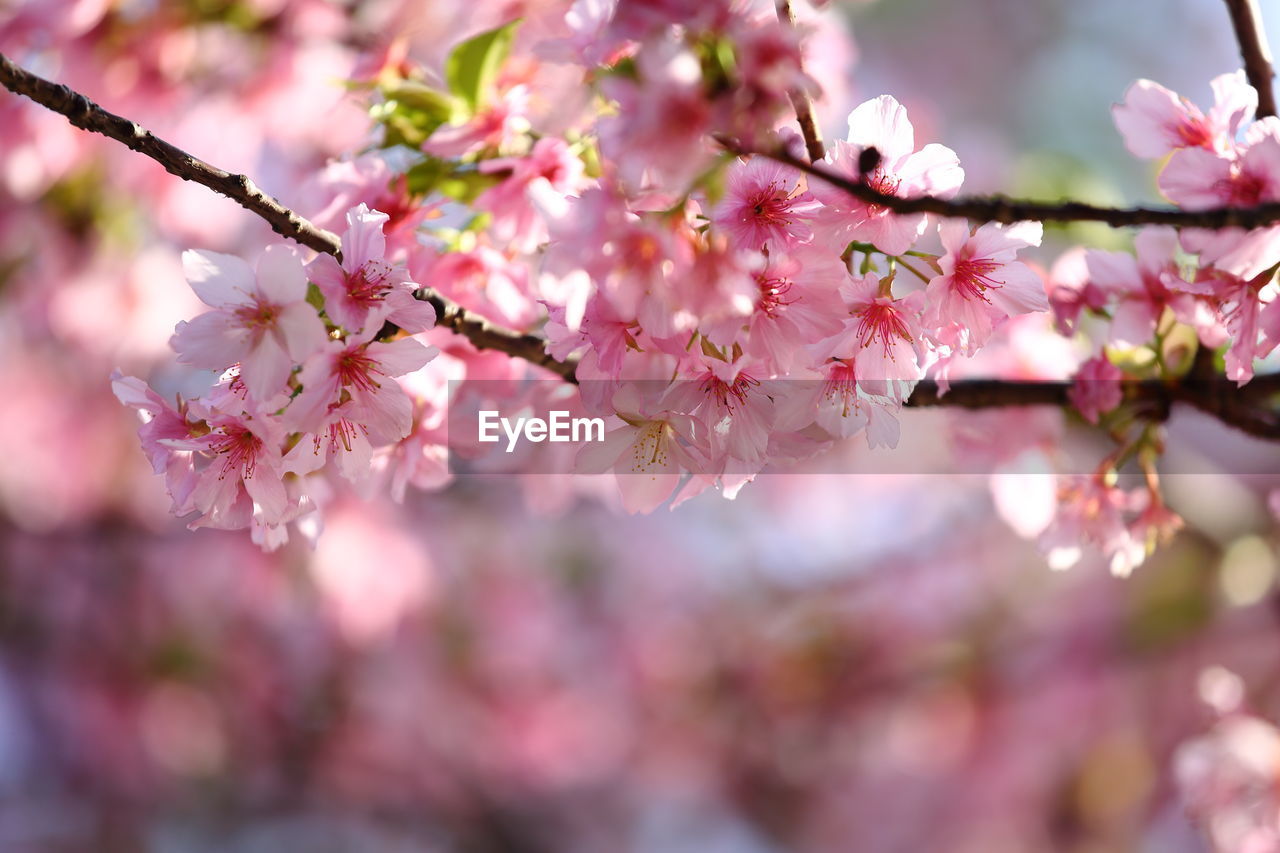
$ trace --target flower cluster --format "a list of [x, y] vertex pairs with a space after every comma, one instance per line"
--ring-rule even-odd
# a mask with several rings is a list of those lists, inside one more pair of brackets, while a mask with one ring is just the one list
[[113, 374], [113, 387], [120, 401], [142, 414], [141, 442], [157, 474], [164, 474], [176, 515], [199, 514], [190, 526], [229, 529], [251, 527], [254, 541], [270, 549], [286, 542], [288, 522], [314, 532], [315, 513], [330, 492], [326, 475], [332, 473], [363, 490], [375, 474], [374, 451], [405, 440], [414, 430], [413, 403], [396, 379], [422, 369], [439, 351], [408, 335], [388, 341], [382, 329], [390, 322], [405, 332], [422, 333], [435, 324], [434, 308], [413, 298], [416, 287], [403, 265], [388, 261], [382, 230], [388, 216], [361, 205], [348, 212], [341, 263], [325, 254], [306, 265], [293, 248], [281, 244], [268, 247], [253, 267], [238, 257], [190, 250], [183, 256], [187, 279], [195, 293], [211, 310], [179, 324], [171, 342], [181, 362], [218, 373], [219, 379], [206, 395], [171, 404], [136, 378]]
[[[1109, 319], [1108, 342], [1121, 347], [1151, 346], [1157, 353], [1175, 322], [1194, 329], [1202, 345], [1214, 349], [1230, 342], [1224, 358], [1227, 376], [1243, 385], [1253, 377], [1254, 360], [1270, 353], [1280, 341], [1280, 308], [1272, 281], [1280, 256], [1280, 227], [1251, 229], [1230, 228], [1212, 232], [1189, 228], [1180, 234], [1166, 226], [1144, 229], [1135, 240], [1136, 255], [1092, 250], [1086, 252], [1087, 277], [1055, 287], [1055, 305], [1069, 324], [1085, 309]], [[1280, 199], [1280, 118], [1269, 117], [1253, 121], [1258, 96], [1241, 71], [1214, 79], [1215, 104], [1207, 114], [1180, 96], [1149, 80], [1137, 81], [1114, 109], [1114, 120], [1132, 154], [1149, 159], [1168, 158], [1158, 177], [1159, 188], [1169, 200], [1188, 211], [1224, 206], [1248, 207]]]
[[[254, 270], [235, 258], [192, 253], [186, 266], [193, 288], [213, 310], [180, 326], [172, 342], [187, 365], [227, 373], [208, 395], [173, 408], [133, 381], [120, 380], [121, 398], [148, 414], [143, 441], [158, 471], [167, 472], [177, 512], [199, 511], [198, 525], [254, 527], [263, 543], [280, 542], [282, 524], [309, 515], [332, 488], [328, 471], [364, 490], [381, 470], [398, 498], [408, 482], [435, 489], [449, 480], [442, 468], [448, 380], [494, 380], [472, 394], [533, 408], [567, 392], [528, 365], [439, 331], [429, 339], [448, 356], [422, 369], [435, 350], [415, 339], [434, 319], [418, 284], [491, 322], [545, 339], [549, 356], [577, 364], [573, 408], [608, 421], [606, 440], [561, 463], [578, 474], [612, 474], [625, 509], [644, 513], [715, 488], [730, 497], [768, 466], [815, 457], [860, 433], [872, 448], [898, 445], [900, 411], [923, 378], [941, 390], [1030, 315], [1051, 313], [1066, 336], [1106, 329], [1080, 364], [1070, 399], [1087, 421], [1104, 426], [1122, 445], [1088, 478], [1050, 482], [1059, 512], [1033, 527], [1056, 565], [1092, 542], [1118, 571], [1128, 571], [1179, 524], [1160, 497], [1154, 463], [1162, 445], [1159, 429], [1125, 405], [1119, 383], [1128, 378], [1172, 378], [1187, 369], [1193, 348], [1225, 348], [1226, 374], [1242, 384], [1280, 340], [1280, 308], [1272, 281], [1280, 256], [1278, 231], [1145, 229], [1136, 237], [1136, 254], [1092, 250], [1065, 255], [1046, 281], [1028, 257], [1043, 241], [1040, 223], [984, 224], [894, 211], [762, 154], [736, 156], [732, 151], [800, 149], [801, 138], [784, 128], [790, 99], [817, 88], [802, 69], [798, 30], [724, 0], [700, 5], [579, 0], [569, 15], [522, 29], [514, 21], [455, 47], [436, 76], [393, 51], [366, 68], [352, 85], [373, 95], [371, 150], [325, 169], [312, 186], [321, 226], [349, 210], [341, 260], [322, 255], [308, 264], [283, 246], [267, 251]], [[1188, 209], [1280, 200], [1280, 119], [1252, 120], [1257, 96], [1240, 73], [1215, 80], [1216, 104], [1207, 114], [1152, 82], [1139, 81], [1114, 113], [1133, 154], [1168, 159], [1159, 184], [1170, 200]], [[951, 198], [965, 179], [956, 154], [939, 143], [920, 144], [903, 105], [886, 94], [855, 107], [822, 167], [889, 196]], [[1119, 467], [1136, 460], [1146, 476], [1144, 488], [1128, 494], [1112, 486]], [[589, 486], [567, 478], [530, 487], [561, 499]], [[1065, 378], [1051, 370], [1027, 369], [1019, 378]], [[538, 96], [562, 95], [553, 111]], [[455, 434], [452, 449], [476, 450]]]

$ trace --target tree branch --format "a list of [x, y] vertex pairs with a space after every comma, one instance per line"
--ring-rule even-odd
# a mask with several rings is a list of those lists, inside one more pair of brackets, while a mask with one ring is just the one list
[[[148, 157], [179, 178], [199, 183], [229, 198], [267, 222], [275, 232], [322, 253], [340, 257], [341, 243], [338, 236], [317, 226], [259, 189], [247, 175], [230, 173], [200, 159], [159, 138], [132, 121], [109, 112], [80, 93], [30, 73], [0, 53], [0, 85], [66, 117], [76, 127], [106, 136]], [[503, 328], [428, 288], [425, 299], [437, 310], [438, 324], [467, 338], [476, 348], [499, 350], [549, 370], [573, 382], [576, 362], [560, 362], [547, 354], [543, 338]]]
[[1257, 113], [1258, 118], [1277, 115], [1277, 107], [1273, 87], [1274, 71], [1270, 52], [1267, 42], [1260, 9], [1257, 0], [1225, 0], [1240, 49], [1247, 78], [1259, 97]]
[[[814, 162], [822, 160], [825, 155], [825, 151], [812, 102], [808, 94], [801, 89], [794, 89], [789, 94], [806, 147], [809, 159]], [[797, 23], [791, 0], [777, 0], [776, 9], [780, 23], [794, 31]]]
[[1117, 227], [1156, 225], [1211, 229], [1238, 228], [1251, 229], [1280, 223], [1280, 202], [1271, 202], [1248, 208], [1228, 207], [1193, 210], [1139, 206], [1127, 208], [1104, 207], [1077, 201], [1052, 202], [1016, 199], [1000, 195], [988, 196], [969, 196], [946, 199], [935, 196], [901, 197], [881, 192], [858, 178], [839, 174], [824, 164], [814, 164], [793, 156], [783, 149], [755, 150], [723, 136], [717, 136], [717, 141], [727, 149], [743, 156], [762, 156], [787, 165], [838, 188], [864, 202], [901, 214], [928, 213], [946, 217], [1010, 224], [1023, 221], [1056, 222], [1060, 223], [1094, 221]]
[[158, 138], [134, 122], [109, 112], [79, 93], [30, 73], [0, 54], [0, 85], [66, 117], [73, 126], [109, 137], [156, 161], [169, 172], [183, 179], [197, 182], [235, 201], [267, 222], [275, 232], [318, 251], [336, 255], [341, 248], [338, 235], [317, 227], [260, 190], [246, 175], [230, 173], [207, 163]]
[[[160, 139], [128, 119], [110, 113], [75, 91], [26, 72], [0, 53], [0, 84], [61, 114], [77, 127], [112, 138], [155, 160], [175, 176], [199, 183], [231, 198], [269, 223], [277, 233], [323, 253], [340, 256], [340, 240], [335, 234], [318, 227], [258, 189], [247, 176], [229, 173], [205, 162]], [[927, 212], [1005, 222], [1055, 219], [1045, 211], [1085, 209], [1099, 214], [1092, 216], [1058, 217], [1056, 221], [1089, 218], [1120, 224], [1168, 223], [1209, 227], [1261, 224], [1280, 218], [1280, 205], [1267, 220], [1258, 218], [1267, 208], [1194, 212], [1175, 211], [1111, 210], [1072, 203], [1060, 206], [1000, 199], [902, 199], [881, 194], [864, 185], [784, 154], [765, 154], [828, 181], [858, 197], [901, 212]], [[1280, 394], [1280, 373], [1259, 377], [1241, 391], [1223, 377], [1188, 377], [1170, 382], [1148, 380], [1125, 383], [1125, 401], [1167, 407], [1173, 402], [1188, 403], [1250, 434], [1266, 438], [1280, 438], [1280, 424], [1271, 410], [1251, 408], [1249, 402]], [[1067, 406], [1070, 382], [1024, 382], [1001, 380], [961, 380], [951, 383], [950, 393], [940, 396], [936, 381], [921, 381], [907, 405], [914, 408], [940, 406], [971, 408], [1035, 405]], [[557, 361], [546, 353], [544, 338], [503, 328], [427, 288], [425, 298], [438, 312], [438, 324], [466, 337], [476, 348], [498, 350], [549, 370], [574, 383], [576, 361]], [[1116, 222], [1102, 214], [1138, 218]]]
[[[1242, 390], [1224, 377], [1199, 378], [1188, 375], [1176, 380], [1125, 380], [1121, 382], [1124, 403], [1166, 414], [1174, 402], [1190, 405], [1252, 436], [1271, 440], [1280, 439], [1280, 417], [1273, 410], [1252, 404], [1280, 394], [1280, 373], [1258, 376]], [[918, 383], [905, 406], [912, 408], [947, 406], [970, 409], [1025, 406], [1071, 407], [1069, 392], [1073, 385], [1071, 381], [1039, 381], [988, 379], [951, 381], [949, 390], [944, 396], [935, 380], [924, 380]]]

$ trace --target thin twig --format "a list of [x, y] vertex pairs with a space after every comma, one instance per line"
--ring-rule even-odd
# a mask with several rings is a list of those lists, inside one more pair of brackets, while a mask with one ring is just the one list
[[[789, 94], [806, 147], [809, 159], [814, 162], [822, 160], [826, 154], [812, 101], [806, 92], [800, 89], [793, 89]], [[777, 0], [776, 9], [780, 23], [794, 31], [797, 23], [791, 0]]]
[[1277, 115], [1277, 108], [1273, 87], [1274, 71], [1272, 58], [1267, 42], [1260, 9], [1257, 0], [1225, 0], [1241, 52], [1247, 78], [1257, 92], [1258, 98], [1257, 116], [1260, 118]]
[[[231, 173], [210, 164], [157, 137], [133, 121], [111, 113], [78, 92], [40, 77], [18, 66], [0, 53], [0, 82], [4, 87], [64, 116], [76, 127], [112, 138], [157, 162], [174, 176], [201, 184], [233, 200], [268, 223], [275, 232], [317, 251], [340, 257], [341, 244], [338, 236], [317, 226], [259, 189], [247, 175]], [[547, 355], [543, 338], [498, 326], [429, 288], [425, 299], [436, 308], [439, 324], [465, 337], [477, 348], [499, 350], [552, 371], [572, 382], [577, 362], [561, 362]]]

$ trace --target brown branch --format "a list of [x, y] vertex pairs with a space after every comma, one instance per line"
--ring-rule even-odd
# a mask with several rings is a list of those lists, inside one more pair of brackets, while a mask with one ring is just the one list
[[[132, 121], [109, 112], [80, 93], [30, 73], [0, 53], [0, 85], [66, 117], [76, 127], [106, 136], [148, 157], [179, 178], [199, 183], [229, 198], [267, 222], [275, 232], [320, 252], [340, 257], [341, 244], [338, 236], [317, 226], [259, 189], [247, 175], [230, 173], [199, 159], [158, 137]], [[467, 338], [476, 348], [498, 350], [545, 368], [573, 382], [576, 362], [560, 362], [547, 355], [543, 338], [500, 327], [428, 288], [425, 299], [436, 308], [439, 324]]]
[[[825, 155], [825, 151], [812, 102], [807, 93], [800, 89], [794, 89], [789, 94], [806, 147], [809, 159], [814, 162], [822, 160]], [[780, 23], [794, 31], [797, 23], [791, 0], [777, 0], [776, 9]]]
[[267, 222], [275, 232], [318, 251], [336, 254], [341, 247], [337, 235], [317, 227], [260, 190], [246, 175], [230, 173], [209, 164], [156, 137], [136, 123], [107, 111], [80, 93], [32, 74], [0, 54], [0, 85], [66, 117], [73, 126], [109, 137], [154, 160], [169, 172], [183, 179], [197, 182], [235, 201]]
[[[1280, 373], [1256, 377], [1247, 387], [1239, 388], [1225, 377], [1201, 378], [1187, 376], [1177, 380], [1126, 380], [1121, 383], [1124, 403], [1166, 414], [1174, 402], [1190, 405], [1252, 436], [1273, 440], [1280, 439], [1280, 415], [1265, 407], [1266, 398], [1280, 394]], [[1069, 391], [1074, 383], [1067, 381], [1027, 381], [992, 379], [954, 380], [944, 396], [935, 380], [926, 380], [919, 382], [905, 406], [912, 408], [947, 406], [970, 409], [1027, 406], [1070, 407]]]
[[823, 164], [814, 164], [793, 156], [783, 149], [765, 151], [750, 148], [719, 135], [716, 140], [729, 150], [740, 155], [763, 156], [792, 167], [842, 190], [862, 201], [901, 214], [927, 213], [948, 217], [1009, 224], [1025, 221], [1055, 222], [1060, 223], [1094, 221], [1117, 227], [1152, 225], [1213, 229], [1236, 228], [1252, 229], [1280, 223], [1280, 202], [1270, 202], [1249, 208], [1227, 207], [1197, 210], [1151, 207], [1114, 208], [1075, 201], [1052, 202], [1016, 199], [1000, 195], [988, 196], [968, 196], [946, 199], [935, 196], [902, 197], [881, 192], [856, 177], [840, 174]]
[[1273, 86], [1274, 73], [1273, 62], [1267, 42], [1258, 0], [1225, 0], [1240, 49], [1247, 78], [1257, 92], [1258, 98], [1257, 116], [1260, 118], [1277, 115], [1277, 109]]

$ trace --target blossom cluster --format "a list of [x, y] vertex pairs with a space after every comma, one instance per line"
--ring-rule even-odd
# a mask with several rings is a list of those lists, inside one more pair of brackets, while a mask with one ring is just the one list
[[[121, 397], [150, 416], [142, 437], [157, 471], [166, 471], [177, 513], [200, 512], [196, 524], [254, 528], [264, 545], [283, 542], [283, 524], [310, 517], [340, 479], [367, 490], [380, 478], [402, 499], [407, 482], [435, 489], [449, 480], [443, 428], [449, 381], [486, 379], [484, 393], [529, 406], [566, 392], [535, 368], [438, 330], [416, 340], [431, 324], [428, 290], [513, 331], [540, 334], [551, 357], [576, 363], [575, 407], [609, 420], [608, 436], [565, 464], [578, 475], [611, 474], [624, 508], [645, 513], [716, 488], [730, 498], [767, 467], [814, 457], [861, 433], [872, 448], [898, 445], [900, 411], [923, 378], [947, 385], [1025, 316], [1052, 313], [1058, 332], [1093, 342], [1094, 354], [1080, 365], [1072, 400], [1085, 419], [1106, 424], [1122, 445], [1083, 480], [1050, 480], [1058, 510], [1025, 530], [1060, 567], [1092, 542], [1118, 572], [1127, 572], [1180, 524], [1158, 493], [1160, 431], [1123, 412], [1123, 378], [1169, 378], [1187, 369], [1191, 348], [1225, 349], [1226, 376], [1243, 384], [1280, 339], [1280, 307], [1272, 280], [1280, 255], [1277, 229], [1205, 231], [1151, 228], [1138, 233], [1135, 254], [1092, 250], [1065, 254], [1046, 279], [1029, 256], [1043, 241], [1040, 223], [995, 224], [899, 213], [803, 173], [767, 153], [784, 145], [798, 157], [804, 140], [786, 128], [792, 95], [817, 91], [801, 64], [800, 30], [736, 4], [579, 3], [561, 20], [510, 23], [462, 42], [435, 76], [395, 49], [368, 61], [352, 86], [371, 93], [374, 128], [367, 151], [327, 167], [314, 182], [313, 220], [328, 228], [348, 216], [341, 265], [325, 255], [308, 262], [280, 246], [265, 252], [255, 272], [236, 258], [191, 255], [187, 276], [212, 311], [180, 327], [173, 344], [188, 365], [227, 372], [210, 393], [174, 409], [133, 380], [118, 380]], [[1186, 208], [1255, 204], [1280, 198], [1280, 118], [1252, 119], [1257, 96], [1239, 72], [1214, 81], [1217, 103], [1208, 114], [1148, 80], [1135, 84], [1114, 117], [1130, 149], [1140, 157], [1170, 157], [1159, 182], [1169, 199]], [[855, 107], [821, 166], [889, 196], [951, 198], [965, 179], [956, 153], [939, 143], [920, 144], [902, 103], [885, 94]], [[1131, 494], [1116, 486], [1117, 469], [1135, 460], [1146, 477]], [[538, 101], [554, 93], [564, 100], [554, 111]], [[585, 476], [567, 491], [592, 489]]]
[[[1122, 347], [1149, 346], [1166, 337], [1174, 321], [1194, 330], [1202, 345], [1213, 350], [1229, 343], [1224, 355], [1226, 376], [1242, 385], [1252, 379], [1255, 359], [1267, 356], [1280, 342], [1280, 304], [1275, 299], [1274, 272], [1280, 261], [1280, 228], [1270, 226], [1247, 231], [1238, 227], [1212, 231], [1188, 228], [1180, 234], [1167, 227], [1144, 228], [1135, 239], [1136, 255], [1088, 249], [1084, 254], [1084, 276], [1068, 276], [1055, 285], [1052, 296], [1061, 327], [1071, 330], [1083, 309], [1110, 320], [1105, 342]], [[1158, 177], [1158, 187], [1169, 200], [1188, 211], [1220, 207], [1250, 207], [1280, 199], [1280, 118], [1270, 116], [1253, 121], [1258, 96], [1241, 71], [1214, 79], [1215, 104], [1207, 114], [1185, 99], [1154, 82], [1140, 79], [1112, 112], [1129, 151], [1138, 157], [1157, 160], [1168, 158]]]
[[199, 514], [191, 526], [230, 529], [251, 527], [254, 540], [271, 549], [287, 539], [284, 525], [297, 521], [302, 529], [317, 529], [315, 514], [328, 492], [322, 473], [330, 472], [366, 492], [375, 473], [373, 451], [408, 439], [415, 425], [412, 399], [395, 379], [422, 369], [439, 351], [408, 335], [385, 341], [378, 337], [386, 323], [408, 332], [423, 332], [435, 324], [434, 308], [412, 296], [416, 286], [403, 265], [388, 262], [382, 228], [389, 216], [361, 205], [348, 213], [341, 263], [325, 254], [305, 265], [294, 248], [281, 244], [268, 247], [253, 267], [238, 257], [190, 250], [183, 256], [188, 282], [210, 310], [178, 325], [171, 342], [181, 362], [218, 373], [219, 379], [204, 396], [171, 404], [134, 377], [113, 374], [113, 387], [120, 401], [142, 414], [141, 443], [157, 474], [164, 474], [176, 515]]

